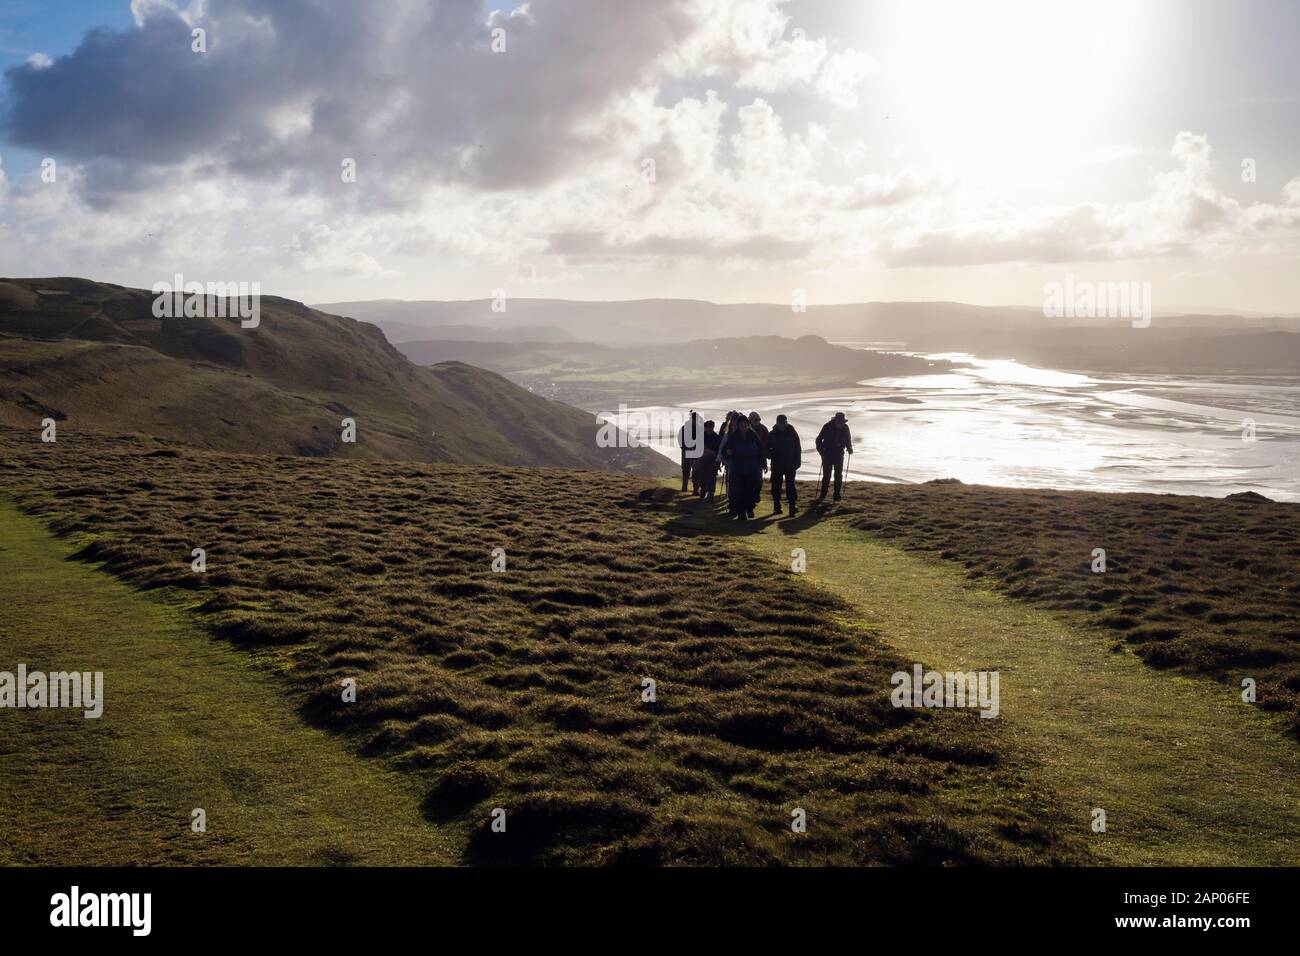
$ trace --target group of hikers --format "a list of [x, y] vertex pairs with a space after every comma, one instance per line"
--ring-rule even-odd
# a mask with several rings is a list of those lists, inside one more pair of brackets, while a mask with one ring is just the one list
[[[803, 461], [800, 436], [784, 414], [778, 415], [771, 430], [763, 424], [759, 413], [728, 412], [719, 431], [712, 420], [705, 421], [701, 432], [698, 414], [693, 410], [677, 436], [681, 457], [681, 491], [686, 492], [689, 485], [696, 496], [714, 501], [719, 470], [724, 470], [725, 491], [731, 516], [738, 521], [753, 519], [762, 496], [763, 474], [770, 470], [773, 514], [782, 514], [783, 489], [790, 514], [798, 513], [795, 476]], [[841, 499], [845, 453], [852, 455], [852, 438], [844, 413], [838, 411], [820, 430], [815, 445], [822, 462], [819, 502], [825, 499], [833, 478], [835, 502]]]

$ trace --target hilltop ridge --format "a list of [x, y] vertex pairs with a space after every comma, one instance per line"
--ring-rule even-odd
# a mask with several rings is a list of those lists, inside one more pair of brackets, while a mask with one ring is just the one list
[[[237, 318], [156, 318], [153, 293], [79, 278], [0, 279], [0, 423], [34, 427], [46, 416], [80, 430], [142, 433], [221, 451], [485, 464], [582, 467], [660, 476], [671, 466], [649, 449], [597, 448], [594, 418], [576, 409], [535, 395], [492, 372], [453, 362], [422, 369], [406, 359], [374, 325], [316, 310], [292, 300], [262, 295], [258, 327], [244, 329]], [[340, 441], [342, 419], [352, 418], [358, 427], [355, 445]]]

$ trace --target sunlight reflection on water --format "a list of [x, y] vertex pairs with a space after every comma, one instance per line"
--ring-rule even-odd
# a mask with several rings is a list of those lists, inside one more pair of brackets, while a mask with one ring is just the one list
[[[852, 478], [912, 482], [952, 476], [966, 483], [1214, 495], [1254, 489], [1276, 500], [1300, 501], [1300, 380], [1161, 376], [1097, 377], [945, 352], [925, 356], [969, 363], [950, 373], [870, 379], [851, 389], [785, 394], [752, 394], [747, 397], [641, 409], [653, 412], [696, 410], [720, 422], [727, 409], [758, 410], [768, 427], [784, 411], [799, 432], [805, 449], [800, 478], [817, 478], [819, 461], [812, 447], [818, 430], [835, 411], [845, 411], [854, 435]], [[649, 444], [675, 459], [675, 438]], [[1255, 442], [1242, 441], [1246, 419], [1255, 421]]]

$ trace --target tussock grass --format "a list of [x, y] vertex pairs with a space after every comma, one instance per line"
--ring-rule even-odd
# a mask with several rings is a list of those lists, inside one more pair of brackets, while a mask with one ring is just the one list
[[[422, 818], [411, 780], [349, 752], [345, 740], [303, 724], [277, 682], [228, 645], [214, 640], [161, 591], [138, 592], [87, 564], [66, 559], [75, 544], [54, 538], [41, 522], [0, 499], [0, 669], [12, 673], [19, 662], [40, 671], [86, 670], [104, 673], [103, 713], [91, 721], [75, 710], [0, 710], [0, 865], [405, 865], [453, 862], [450, 838]], [[190, 825], [195, 807], [207, 813], [207, 832], [195, 833]]]
[[[54, 445], [9, 441], [1, 483], [61, 533], [82, 536], [84, 553], [139, 587], [184, 589], [212, 629], [278, 672], [310, 720], [352, 736], [360, 749], [418, 780], [427, 818], [459, 835], [465, 862], [692, 864], [1045, 863], [1082, 859], [1081, 841], [1065, 828], [1052, 796], [1008, 752], [1000, 730], [970, 712], [918, 712], [889, 706], [890, 674], [902, 666], [837, 598], [781, 575], [747, 549], [673, 534], [673, 494], [635, 478], [577, 472], [224, 455], [131, 440], [61, 441]], [[507, 834], [491, 833], [488, 814], [496, 806], [508, 810]], [[206, 575], [188, 569], [193, 546], [207, 549]], [[791, 833], [791, 810], [808, 811], [808, 833]], [[357, 703], [342, 702], [340, 681], [357, 679]], [[491, 550], [506, 548], [507, 571], [491, 571]], [[641, 701], [643, 677], [657, 681], [657, 701]]]
[[[996, 670], [1001, 673], [999, 729], [1014, 745], [1012, 759], [1027, 759], [1025, 774], [1050, 786], [1097, 860], [1108, 864], [1183, 866], [1296, 865], [1300, 860], [1300, 747], [1284, 736], [1285, 718], [1242, 701], [1238, 689], [1204, 677], [1148, 667], [1135, 654], [1114, 652], [1105, 632], [1077, 617], [1009, 597], [988, 578], [970, 578], [957, 562], [902, 547], [852, 527], [852, 511], [810, 509], [796, 519], [762, 519], [739, 526], [722, 518], [713, 506], [686, 507], [681, 524], [702, 534], [731, 536], [787, 569], [792, 546], [806, 549], [807, 569], [803, 577], [844, 597], [886, 644], [904, 656], [944, 671]], [[1107, 814], [1106, 832], [1092, 831], [1096, 808]]]
[[[1151, 666], [1205, 674], [1240, 687], [1244, 677], [1257, 680], [1259, 706], [1284, 714], [1293, 732], [1300, 734], [1300, 505], [1249, 499], [1216, 499], [1187, 496], [1014, 489], [951, 484], [895, 485], [856, 482], [838, 510], [858, 529], [962, 563], [972, 578], [984, 579], [1007, 594], [1106, 630]], [[1096, 547], [1106, 550], [1106, 572], [1091, 571]]]

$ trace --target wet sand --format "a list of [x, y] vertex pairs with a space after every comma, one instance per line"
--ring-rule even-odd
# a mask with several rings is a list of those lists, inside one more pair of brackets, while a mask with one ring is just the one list
[[[817, 432], [835, 411], [845, 411], [854, 435], [851, 479], [917, 483], [942, 477], [1003, 486], [1158, 492], [1220, 496], [1239, 491], [1256, 491], [1276, 500], [1300, 501], [1300, 378], [1139, 375], [1092, 375], [1035, 368], [1011, 361], [990, 361], [952, 352], [926, 356], [961, 361], [967, 365], [946, 373], [867, 380], [853, 387], [811, 392], [739, 395], [641, 408], [643, 412], [680, 415], [691, 408], [720, 421], [727, 409], [757, 410], [769, 427], [782, 411], [798, 429], [805, 449], [801, 478], [816, 478], [820, 462], [812, 448]], [[675, 438], [647, 442], [675, 459]]]

